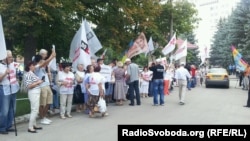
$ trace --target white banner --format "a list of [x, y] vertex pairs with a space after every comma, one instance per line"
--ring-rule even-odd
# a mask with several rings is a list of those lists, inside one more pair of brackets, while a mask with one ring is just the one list
[[148, 50], [145, 54], [145, 56], [149, 53], [151, 53], [154, 49], [154, 47], [152, 38], [151, 36], [148, 42]]
[[87, 66], [91, 64], [91, 55], [88, 45], [87, 41], [86, 34], [84, 26], [84, 21], [82, 21], [80, 29], [78, 30], [73, 39], [70, 46], [70, 51], [69, 58], [70, 58], [72, 62], [72, 66], [74, 70], [77, 70], [77, 64], [83, 64], [85, 66], [85, 70]]
[[170, 53], [175, 49], [176, 41], [176, 33], [174, 33], [173, 37], [171, 39], [165, 47], [163, 48], [162, 52], [165, 56], [166, 55]]
[[178, 48], [174, 55], [175, 56], [175, 60], [179, 60], [181, 58], [187, 56], [187, 40], [185, 40], [182, 45]]
[[0, 15], [0, 60], [6, 59], [7, 56], [6, 45], [4, 34], [2, 22], [2, 19]]
[[[49, 62], [48, 66], [51, 70], [52, 71], [57, 71], [56, 57], [55, 57]], [[55, 52], [55, 45], [52, 45], [52, 48]]]
[[87, 41], [90, 51], [91, 54], [89, 55], [94, 56], [94, 54], [102, 48], [102, 46], [99, 40], [92, 29], [91, 28], [88, 23], [86, 19], [85, 18], [84, 24], [86, 32], [86, 35]]
[[107, 82], [111, 82], [111, 78], [112, 70], [111, 66], [107, 65], [101, 65], [101, 68], [100, 73], [105, 77], [105, 81]]

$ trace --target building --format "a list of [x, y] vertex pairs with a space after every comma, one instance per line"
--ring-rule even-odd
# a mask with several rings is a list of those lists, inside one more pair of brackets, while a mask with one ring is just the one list
[[233, 10], [237, 5], [237, 3], [241, 0], [226, 0], [228, 1], [222, 0], [188, 0], [191, 2], [195, 4], [198, 11], [199, 18], [201, 18], [201, 21], [200, 21], [197, 29], [195, 30], [196, 38], [198, 41], [198, 43], [197, 43], [201, 50], [202, 52], [206, 46], [208, 49], [208, 55], [207, 55], [209, 58], [209, 51], [211, 47], [211, 45], [213, 41], [214, 34], [216, 33], [217, 29], [217, 25], [220, 19], [223, 18], [228, 18], [228, 16], [230, 16]]
[[[209, 50], [210, 50], [214, 35], [217, 30], [217, 25], [220, 19], [222, 18], [226, 18], [230, 15], [237, 5], [237, 3], [241, 1], [239, 0], [187, 0], [188, 2], [193, 3], [196, 7], [198, 11], [198, 16], [201, 20], [199, 23], [198, 28], [194, 31], [198, 42], [197, 45], [199, 46], [200, 52], [204, 52], [204, 48], [207, 47], [208, 49], [208, 55], [207, 55], [209, 58]], [[160, 3], [164, 4], [170, 0], [161, 0]], [[173, 3], [179, 0], [172, 0]]]

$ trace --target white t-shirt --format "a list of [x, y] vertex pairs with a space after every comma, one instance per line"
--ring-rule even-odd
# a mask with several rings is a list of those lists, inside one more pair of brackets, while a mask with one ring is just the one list
[[90, 74], [87, 80], [87, 82], [90, 86], [90, 88], [88, 89], [91, 94], [94, 95], [98, 96], [99, 94], [99, 89], [98, 84], [101, 83], [102, 83], [103, 91], [105, 90], [105, 86], [104, 85], [105, 81], [105, 77], [104, 77], [99, 73], [94, 72]]
[[[1, 84], [3, 89], [4, 95], [8, 95], [17, 93], [20, 87], [19, 86], [18, 79], [17, 81], [16, 74], [16, 69], [14, 65], [14, 62], [8, 65], [9, 70], [10, 68], [10, 73], [4, 77], [2, 81], [0, 81], [0, 86]], [[0, 64], [0, 75], [3, 75], [6, 71], [7, 67], [8, 66], [4, 64]]]
[[67, 82], [67, 86], [61, 85], [59, 89], [59, 93], [62, 94], [73, 94], [74, 90], [74, 88], [73, 84], [75, 80], [75, 77], [73, 73], [71, 72], [66, 73], [63, 71], [59, 71], [58, 76], [58, 81], [63, 82]]

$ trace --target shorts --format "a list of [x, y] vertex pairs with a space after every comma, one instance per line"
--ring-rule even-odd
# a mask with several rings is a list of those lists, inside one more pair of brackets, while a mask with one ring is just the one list
[[43, 86], [45, 87], [41, 87], [40, 103], [41, 106], [46, 106], [48, 104], [52, 104], [53, 102], [53, 94], [50, 86]]

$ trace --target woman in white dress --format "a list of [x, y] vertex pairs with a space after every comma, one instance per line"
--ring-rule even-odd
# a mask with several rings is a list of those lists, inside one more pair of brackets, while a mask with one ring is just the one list
[[152, 73], [153, 72], [149, 71], [147, 66], [144, 66], [143, 71], [141, 73], [141, 82], [140, 91], [142, 99], [144, 97], [148, 97], [149, 82], [151, 77]]

